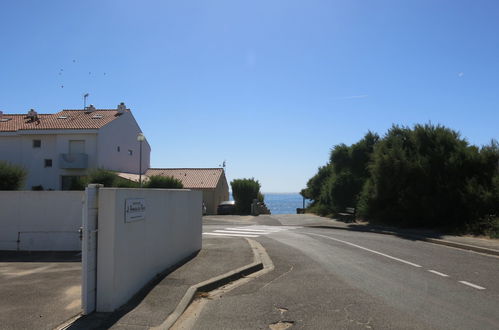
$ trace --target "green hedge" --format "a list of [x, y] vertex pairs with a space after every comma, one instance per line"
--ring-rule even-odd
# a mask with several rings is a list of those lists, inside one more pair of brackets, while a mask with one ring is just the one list
[[246, 215], [251, 213], [251, 205], [254, 199], [259, 199], [259, 195], [262, 200], [264, 196], [260, 194], [260, 184], [256, 179], [250, 178], [252, 179], [236, 179], [231, 182], [232, 193], [235, 201], [236, 209], [238, 214]]
[[181, 181], [172, 177], [166, 176], [161, 176], [158, 175], [154, 176], [150, 176], [148, 181], [146, 182], [145, 187], [146, 188], [154, 188], [175, 189], [182, 189], [183, 185]]

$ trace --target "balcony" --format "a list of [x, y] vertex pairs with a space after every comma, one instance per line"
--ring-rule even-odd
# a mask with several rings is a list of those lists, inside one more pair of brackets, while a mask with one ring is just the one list
[[88, 166], [88, 155], [84, 153], [78, 153], [74, 154], [59, 154], [59, 168], [62, 169], [86, 169]]

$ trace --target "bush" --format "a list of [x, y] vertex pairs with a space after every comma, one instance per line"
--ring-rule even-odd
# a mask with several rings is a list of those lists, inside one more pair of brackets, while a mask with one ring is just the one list
[[258, 181], [253, 179], [236, 179], [231, 182], [232, 193], [235, 201], [236, 206], [236, 210], [238, 214], [251, 214], [251, 205], [254, 199], [258, 199], [260, 185]]
[[118, 176], [117, 180], [114, 183], [114, 187], [123, 188], [140, 188], [140, 183], [135, 181], [129, 180]]
[[13, 165], [6, 162], [0, 161], [0, 190], [17, 190], [21, 189], [23, 185], [27, 175], [27, 171], [23, 168], [19, 166]]
[[43, 191], [44, 189], [42, 185], [35, 185], [37, 186], [32, 186], [32, 191]]
[[87, 184], [101, 184], [105, 186], [103, 187], [114, 187], [117, 182], [119, 178], [117, 174], [115, 172], [103, 169], [95, 169], [91, 171], [90, 171], [85, 181], [86, 181]]
[[327, 207], [328, 211], [331, 213], [336, 213], [343, 212], [348, 207], [355, 207], [357, 203], [357, 198], [362, 188], [364, 181], [362, 177], [354, 176], [349, 170], [345, 170], [337, 174], [330, 176], [324, 185], [321, 194], [320, 203]]
[[156, 175], [157, 176], [151, 176], [148, 181], [145, 185], [146, 188], [154, 188], [175, 189], [182, 189], [183, 185], [181, 181], [172, 177]]
[[411, 226], [455, 229], [468, 227], [497, 212], [498, 200], [493, 191], [493, 180], [499, 159], [499, 149], [494, 144], [481, 150], [468, 144], [465, 140], [460, 138], [459, 133], [441, 126], [425, 125], [417, 125], [412, 129], [404, 127], [393, 126], [375, 149], [370, 170], [370, 181], [361, 198], [363, 202], [362, 211], [372, 221], [405, 226]]
[[332, 172], [332, 165], [328, 164], [319, 168], [317, 174], [312, 177], [307, 183], [307, 187], [300, 192], [302, 196], [313, 201], [312, 204], [315, 204], [320, 198], [321, 193], [323, 184], [327, 181]]
[[379, 135], [369, 132], [358, 142], [350, 146], [343, 144], [335, 145], [331, 151], [330, 157], [330, 161], [327, 165], [320, 168], [317, 174], [308, 181], [306, 189], [302, 190], [302, 196], [313, 200], [312, 206], [317, 206], [313, 209], [318, 211], [322, 214], [332, 214], [342, 212], [348, 207], [355, 207], [363, 186], [369, 176], [368, 166], [375, 146], [379, 140]]
[[85, 190], [85, 189], [87, 185], [87, 177], [83, 176], [80, 176], [76, 177], [76, 176], [71, 178], [71, 182], [69, 188], [69, 190], [76, 191], [80, 191]]
[[499, 143], [494, 140], [488, 145], [481, 148], [471, 145], [455, 131], [442, 126], [429, 124], [410, 127], [393, 126], [382, 139], [369, 131], [360, 141], [350, 146], [343, 144], [335, 146], [331, 151], [330, 162], [319, 169], [318, 173], [308, 181], [307, 186], [301, 193], [305, 198], [312, 198], [314, 202], [309, 210], [322, 215], [328, 215], [340, 212], [346, 207], [352, 206], [356, 207], [356, 215], [373, 222], [401, 226], [435, 228], [458, 232], [485, 233], [493, 237], [499, 236]]

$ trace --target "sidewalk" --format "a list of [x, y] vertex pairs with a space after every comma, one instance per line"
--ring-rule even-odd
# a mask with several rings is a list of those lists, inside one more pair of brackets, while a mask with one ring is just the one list
[[223, 244], [215, 243], [216, 238], [203, 238], [203, 247], [199, 254], [177, 269], [163, 277], [159, 282], [154, 283], [140, 293], [126, 305], [119, 310], [112, 313], [94, 313], [79, 319], [66, 329], [148, 329], [152, 327], [160, 326], [175, 309], [191, 286], [252, 263], [254, 257], [251, 247], [245, 239], [236, 238], [224, 240]]
[[367, 223], [357, 222], [348, 223], [332, 219], [328, 219], [309, 226], [314, 227], [337, 229], [353, 230], [393, 235], [411, 239], [423, 240], [433, 243], [440, 244], [487, 254], [499, 256], [499, 239], [480, 238], [471, 236], [462, 236], [446, 235], [430, 230], [408, 229], [400, 229], [392, 227], [375, 225], [371, 225]]

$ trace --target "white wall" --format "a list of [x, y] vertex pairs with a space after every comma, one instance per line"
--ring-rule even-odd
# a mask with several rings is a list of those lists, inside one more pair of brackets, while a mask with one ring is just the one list
[[[125, 303], [139, 290], [156, 275], [193, 253], [201, 249], [202, 221], [201, 211], [202, 195], [200, 191], [155, 189], [130, 189], [100, 188], [99, 193], [99, 204], [97, 284], [97, 311], [108, 312], [116, 309]], [[125, 222], [125, 200], [131, 198], [143, 198], [146, 204], [145, 219], [134, 222]]]
[[[82, 249], [78, 231], [81, 225], [83, 192], [79, 191], [0, 191], [0, 250], [4, 250], [59, 251], [76, 251]], [[21, 242], [17, 242], [19, 236]]]
[[[130, 111], [125, 111], [118, 119], [113, 121], [99, 130], [98, 139], [98, 166], [107, 169], [120, 172], [135, 173], [139, 173], [139, 151], [140, 145], [137, 139], [137, 135], [141, 130]], [[150, 155], [151, 149], [147, 141], [142, 142], [142, 168], [143, 174], [150, 166]], [[128, 150], [132, 150], [132, 155], [129, 154]], [[120, 146], [120, 151], [116, 150]]]
[[21, 164], [21, 154], [19, 151], [21, 148], [21, 139], [14, 133], [4, 133], [0, 135], [0, 160], [6, 161], [13, 164]]
[[[85, 152], [88, 156], [88, 168], [93, 168], [97, 167], [97, 136], [96, 131], [87, 133], [79, 132], [70, 134], [66, 133], [60, 134], [62, 131], [35, 131], [35, 133], [27, 132], [22, 132], [17, 135], [4, 135], [0, 136], [0, 159], [16, 165], [24, 167], [27, 171], [27, 177], [24, 186], [24, 190], [30, 190], [34, 186], [42, 185], [45, 190], [51, 189], [58, 190], [61, 188], [61, 175], [86, 175], [87, 169], [72, 169], [68, 170], [59, 168], [59, 155], [62, 153], [69, 153], [69, 140], [85, 140]], [[33, 140], [41, 140], [41, 148], [33, 148]], [[52, 167], [45, 167], [44, 159], [52, 159]]]

